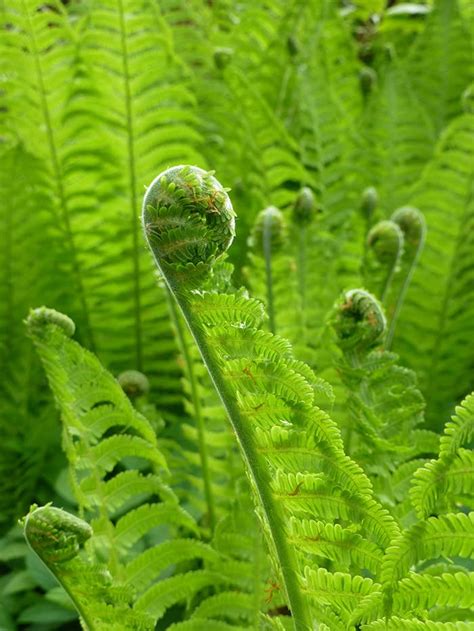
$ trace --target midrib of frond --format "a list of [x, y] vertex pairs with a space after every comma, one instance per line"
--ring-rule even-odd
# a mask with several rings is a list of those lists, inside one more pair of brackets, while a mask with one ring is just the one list
[[172, 320], [174, 324], [178, 340], [178, 344], [181, 350], [191, 391], [191, 400], [198, 437], [198, 445], [202, 477], [204, 488], [204, 492], [208, 513], [210, 529], [212, 534], [216, 525], [215, 504], [214, 495], [212, 487], [208, 448], [206, 444], [205, 428], [200, 398], [198, 388], [197, 377], [194, 370], [193, 361], [183, 327], [180, 314], [177, 309], [175, 301], [167, 286], [166, 291]]
[[125, 115], [127, 139], [129, 190], [129, 195], [131, 211], [132, 252], [133, 272], [133, 291], [134, 313], [136, 366], [138, 370], [142, 370], [143, 359], [142, 352], [141, 296], [140, 275], [139, 244], [139, 232], [137, 216], [138, 210], [136, 184], [136, 164], [134, 143], [135, 139], [134, 135], [131, 92], [130, 83], [130, 75], [128, 57], [127, 36], [125, 24], [125, 16], [123, 0], [117, 0], [119, 16], [124, 91], [125, 99]]
[[308, 605], [303, 598], [296, 573], [296, 552], [289, 546], [284, 532], [281, 527], [279, 511], [272, 495], [271, 487], [266, 472], [262, 471], [258, 450], [255, 445], [251, 434], [245, 424], [240, 411], [229, 386], [218, 368], [213, 352], [209, 346], [204, 332], [199, 326], [195, 326], [195, 320], [186, 299], [181, 298], [180, 293], [174, 293], [175, 297], [179, 304], [185, 319], [201, 353], [202, 358], [232, 424], [241, 448], [242, 456], [246, 463], [250, 475], [252, 479], [269, 528], [280, 568], [285, 581], [288, 598], [295, 623], [295, 631], [304, 631], [311, 626], [311, 619]]
[[451, 300], [456, 278], [456, 263], [459, 250], [464, 238], [466, 221], [470, 214], [470, 206], [474, 194], [471, 185], [471, 189], [468, 193], [462, 217], [459, 221], [455, 243], [452, 244], [452, 250], [448, 273], [445, 286], [446, 290], [443, 297], [442, 304], [438, 319], [437, 334], [431, 353], [432, 360], [430, 364], [427, 391], [427, 400], [430, 401], [434, 378], [438, 371], [441, 347], [445, 337], [445, 329], [449, 321], [448, 310]]
[[93, 334], [90, 322], [90, 317], [75, 241], [71, 225], [68, 206], [64, 189], [61, 169], [46, 92], [43, 71], [34, 26], [32, 22], [30, 10], [25, 4], [25, 0], [21, 0], [23, 12], [27, 17], [30, 37], [33, 47], [35, 68], [42, 112], [45, 125], [50, 156], [61, 213], [61, 218], [66, 240], [71, 256], [72, 269], [84, 320], [86, 335], [89, 347], [94, 353], [95, 347]]

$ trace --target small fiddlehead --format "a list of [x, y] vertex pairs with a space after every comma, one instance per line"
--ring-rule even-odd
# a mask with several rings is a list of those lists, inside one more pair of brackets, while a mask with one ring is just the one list
[[61, 328], [68, 337], [72, 337], [75, 332], [75, 324], [73, 320], [66, 315], [53, 309], [43, 306], [31, 310], [26, 321], [27, 325], [34, 334], [41, 334], [44, 330], [45, 325], [52, 324]]
[[378, 204], [379, 199], [377, 189], [372, 186], [365, 188], [361, 197], [360, 207], [360, 211], [366, 222], [367, 227], [370, 226], [371, 221]]
[[301, 301], [302, 330], [306, 331], [307, 282], [307, 254], [308, 228], [314, 221], [318, 211], [314, 194], [312, 190], [308, 187], [303, 187], [300, 191], [293, 206], [291, 216], [298, 240], [298, 247], [296, 255], [296, 259], [298, 283], [298, 288]]
[[[385, 303], [394, 276], [396, 272], [403, 252], [404, 238], [402, 230], [397, 223], [387, 220], [383, 220], [376, 224], [370, 231], [367, 238], [367, 245], [370, 249], [379, 265], [384, 269], [380, 289], [380, 300]], [[369, 279], [372, 275], [372, 271], [369, 265]]]
[[366, 353], [372, 348], [381, 342], [386, 329], [386, 320], [382, 308], [377, 300], [368, 292], [362, 289], [353, 289], [344, 293], [341, 300], [337, 306], [333, 322], [333, 326], [339, 339], [339, 343], [344, 352], [350, 352], [356, 354]]
[[88, 523], [65, 511], [50, 505], [38, 508], [34, 507], [24, 520], [24, 531], [27, 541], [31, 547], [45, 563], [48, 567], [69, 561], [76, 557], [84, 543], [92, 537], [92, 530]]
[[139, 371], [133, 370], [127, 370], [118, 375], [117, 380], [120, 385], [129, 398], [132, 399], [145, 395], [149, 392], [150, 386], [148, 378], [144, 374]]
[[400, 283], [394, 307], [390, 309], [391, 315], [387, 336], [386, 347], [390, 348], [393, 340], [396, 324], [409, 286], [415, 269], [424, 245], [426, 234], [426, 225], [424, 217], [420, 211], [416, 208], [407, 206], [400, 208], [393, 213], [391, 221], [399, 226], [404, 236], [404, 250], [401, 260], [400, 279]]
[[50, 505], [39, 507], [34, 505], [27, 516], [22, 520], [25, 539], [30, 547], [48, 568], [70, 597], [80, 615], [85, 628], [89, 631], [121, 631], [125, 629], [139, 631], [150, 631], [154, 626], [154, 620], [145, 613], [134, 610], [131, 602], [133, 591], [123, 592], [123, 588], [113, 581], [112, 577], [105, 566], [95, 563], [83, 553], [83, 547], [93, 536], [93, 530], [87, 522], [63, 510]]
[[263, 256], [265, 263], [266, 289], [267, 293], [266, 302], [268, 310], [270, 331], [276, 333], [276, 324], [274, 298], [273, 277], [272, 263], [273, 255], [283, 247], [286, 239], [286, 228], [283, 216], [280, 210], [273, 206], [269, 206], [258, 214], [250, 239], [250, 245], [255, 252]]

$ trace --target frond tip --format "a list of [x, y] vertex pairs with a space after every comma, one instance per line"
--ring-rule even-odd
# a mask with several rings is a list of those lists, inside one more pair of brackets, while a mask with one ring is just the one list
[[226, 191], [211, 173], [197, 167], [180, 165], [168, 169], [156, 177], [148, 188], [144, 198], [142, 220], [146, 238], [160, 267], [175, 274], [188, 265], [199, 266], [207, 266], [226, 251], [232, 242], [235, 234], [235, 213]]
[[73, 320], [66, 315], [53, 309], [43, 306], [31, 310], [27, 318], [26, 323], [30, 331], [37, 333], [39, 333], [44, 326], [49, 324], [53, 324], [61, 328], [68, 337], [73, 337], [75, 330], [75, 324]]
[[48, 563], [59, 563], [71, 560], [78, 554], [81, 547], [92, 535], [92, 530], [88, 523], [67, 512], [55, 507], [49, 505], [41, 507], [33, 506], [29, 514], [24, 519], [24, 533], [29, 544], [38, 555]]
[[294, 223], [298, 225], [305, 226], [312, 222], [318, 210], [314, 194], [310, 187], [303, 187], [300, 191], [295, 201], [292, 212], [292, 218]]
[[121, 373], [117, 378], [117, 380], [120, 385], [129, 398], [134, 398], [146, 394], [150, 388], [149, 380], [144, 374], [139, 371], [133, 370], [128, 370]]
[[333, 320], [333, 325], [340, 341], [341, 347], [356, 350], [366, 350], [380, 343], [386, 328], [386, 320], [381, 306], [373, 295], [362, 289], [353, 289], [344, 293], [340, 302], [336, 307], [336, 314]]
[[397, 223], [389, 220], [383, 220], [376, 224], [370, 231], [367, 238], [367, 244], [373, 251], [376, 257], [380, 263], [393, 265], [400, 257], [402, 251], [404, 238], [402, 230]]

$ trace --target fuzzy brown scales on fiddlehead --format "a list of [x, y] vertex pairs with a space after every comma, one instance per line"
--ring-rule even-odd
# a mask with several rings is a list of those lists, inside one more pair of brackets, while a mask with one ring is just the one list
[[340, 301], [336, 306], [336, 312], [332, 323], [338, 337], [340, 346], [344, 350], [353, 350], [366, 352], [381, 342], [386, 328], [386, 319], [380, 304], [373, 295], [362, 289], [354, 289], [344, 293]]
[[235, 235], [235, 214], [226, 191], [211, 173], [194, 166], [177, 166], [168, 169], [156, 177], [147, 190], [144, 198], [142, 218], [146, 238], [159, 266], [168, 278], [171, 276], [183, 283], [192, 280], [193, 268], [199, 268], [204, 274], [214, 260], [220, 256], [228, 249]]
[[34, 506], [24, 520], [24, 534], [30, 546], [47, 565], [62, 563], [72, 560], [79, 553], [81, 546], [93, 535], [92, 530], [88, 523], [65, 511], [52, 506], [46, 506], [38, 508]]
[[367, 238], [367, 243], [380, 263], [386, 265], [391, 265], [400, 258], [403, 250], [404, 236], [402, 230], [398, 224], [389, 220], [383, 220], [376, 224], [370, 231]]
[[52, 324], [61, 328], [68, 337], [73, 337], [75, 330], [75, 324], [73, 320], [66, 315], [52, 309], [43, 306], [31, 310], [27, 318], [26, 323], [31, 332], [39, 333], [43, 330], [45, 326]]

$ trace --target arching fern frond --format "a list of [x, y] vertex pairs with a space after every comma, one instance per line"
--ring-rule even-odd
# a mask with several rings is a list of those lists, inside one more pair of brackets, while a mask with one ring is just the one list
[[[196, 285], [199, 275], [210, 274], [213, 259], [221, 254], [229, 244], [233, 234], [233, 213], [220, 184], [208, 174], [198, 169], [189, 167], [175, 167], [158, 176], [148, 190], [145, 198], [143, 217], [145, 233], [156, 260], [181, 308], [231, 420], [248, 469], [272, 555], [284, 582], [296, 629], [304, 629], [313, 623], [311, 610], [304, 598], [299, 584], [305, 564], [304, 556], [299, 560], [298, 550], [305, 551], [291, 540], [290, 524], [304, 524], [300, 510], [280, 492], [278, 502], [271, 479], [284, 481], [287, 474], [323, 472], [340, 489], [369, 511], [374, 503], [371, 484], [358, 465], [345, 455], [338, 428], [324, 412], [314, 406], [314, 391], [308, 379], [312, 379], [312, 371], [304, 364], [276, 351], [284, 346], [275, 338], [262, 339], [261, 345], [270, 347], [265, 353], [249, 343], [258, 332], [261, 318], [256, 301], [246, 299], [244, 293], [224, 294], [207, 291]], [[175, 240], [176, 250], [171, 257], [168, 247], [161, 251], [161, 244], [169, 242], [173, 231], [161, 223], [160, 216], [174, 210], [187, 221], [197, 223], [207, 239], [199, 251], [189, 250], [186, 241]], [[241, 342], [231, 347], [211, 332], [222, 324], [232, 331], [232, 338]], [[328, 537], [336, 542], [339, 529], [327, 526]], [[387, 514], [382, 524], [396, 530], [396, 526]], [[355, 554], [349, 561], [360, 567]], [[299, 494], [298, 482], [293, 495]], [[241, 348], [250, 349], [244, 355]], [[374, 544], [367, 544], [367, 551]]]
[[472, 189], [472, 141], [474, 117], [470, 113], [454, 120], [442, 136], [433, 159], [427, 166], [410, 199], [410, 204], [422, 211], [428, 227], [425, 248], [421, 256], [398, 321], [394, 347], [406, 364], [417, 372], [422, 390], [427, 401], [427, 419], [431, 427], [440, 427], [441, 420], [447, 417], [454, 403], [472, 389], [472, 381], [469, 376], [472, 359], [470, 349], [474, 309], [472, 246], [474, 211]]
[[[68, 337], [74, 332], [74, 323], [66, 316], [50, 309], [40, 308], [31, 313], [28, 320], [29, 330], [44, 366], [63, 419], [63, 446], [69, 461], [71, 482], [81, 515], [87, 515], [92, 529], [87, 547], [92, 565], [103, 563], [110, 574], [114, 587], [127, 596], [126, 600], [137, 614], [136, 620], [157, 620], [172, 606], [195, 596], [204, 589], [217, 588], [223, 580], [212, 568], [221, 557], [216, 551], [193, 538], [198, 529], [192, 516], [180, 506], [175, 495], [165, 482], [167, 463], [157, 444], [155, 433], [147, 419], [134, 409], [118, 382], [101, 366], [96, 357]], [[162, 533], [155, 546], [157, 528]], [[46, 537], [54, 537], [45, 526]], [[80, 591], [80, 580], [73, 589]], [[120, 618], [119, 610], [112, 615]], [[72, 568], [77, 574], [81, 568]]]

